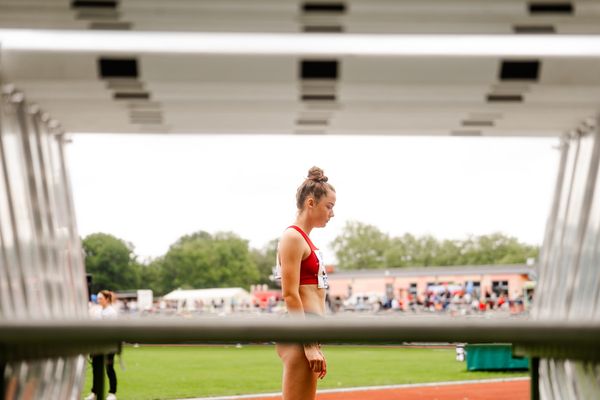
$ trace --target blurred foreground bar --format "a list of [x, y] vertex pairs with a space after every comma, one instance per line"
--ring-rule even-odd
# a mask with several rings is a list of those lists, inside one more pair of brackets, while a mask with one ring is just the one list
[[537, 321], [502, 319], [398, 318], [334, 318], [299, 320], [291, 318], [245, 318], [200, 318], [187, 320], [155, 319], [104, 321], [16, 321], [4, 322], [0, 328], [0, 358], [4, 360], [39, 358], [55, 355], [107, 352], [118, 348], [122, 342], [147, 344], [222, 343], [313, 342], [347, 344], [403, 344], [408, 342], [431, 343], [513, 343], [516, 353], [522, 355], [589, 360], [600, 360], [600, 322]]

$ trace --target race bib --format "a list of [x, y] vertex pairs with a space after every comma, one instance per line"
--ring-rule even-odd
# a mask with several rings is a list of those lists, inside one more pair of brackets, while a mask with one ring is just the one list
[[319, 262], [318, 279], [318, 283], [317, 287], [322, 289], [326, 289], [329, 287], [328, 284], [328, 277], [325, 268], [325, 266], [323, 254], [320, 250], [316, 250], [315, 252]]
[[318, 285], [317, 287], [322, 289], [326, 289], [329, 287], [328, 284], [328, 277], [326, 273], [322, 274], [319, 274], [318, 277]]

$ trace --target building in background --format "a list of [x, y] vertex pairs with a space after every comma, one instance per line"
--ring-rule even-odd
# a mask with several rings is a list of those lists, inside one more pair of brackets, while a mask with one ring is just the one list
[[421, 311], [450, 311], [463, 314], [468, 312], [498, 309], [509, 310], [513, 313], [523, 312], [530, 306], [535, 284], [534, 266], [524, 265], [485, 265], [477, 266], [427, 267], [345, 271], [330, 273], [329, 278], [330, 287], [329, 291], [330, 307], [333, 312], [344, 311], [378, 311], [387, 309]]
[[490, 295], [494, 292], [498, 297], [503, 293], [512, 299], [522, 296], [525, 285], [534, 280], [534, 267], [525, 265], [486, 265], [484, 266], [464, 266], [405, 268], [369, 270], [339, 271], [329, 274], [330, 296], [336, 297], [347, 298], [357, 293], [377, 293], [382, 296], [395, 297], [404, 292], [415, 296], [431, 291], [440, 291], [447, 287], [450, 291], [461, 290], [470, 291], [475, 298], [485, 297], [486, 293]]

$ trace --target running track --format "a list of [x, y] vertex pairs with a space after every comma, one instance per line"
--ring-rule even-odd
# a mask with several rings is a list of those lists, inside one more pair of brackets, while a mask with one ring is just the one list
[[[455, 383], [450, 382], [421, 385], [400, 385], [391, 387], [346, 389], [340, 390], [322, 390], [317, 395], [317, 400], [394, 400], [398, 399], [407, 400], [528, 400], [530, 396], [530, 385], [529, 378], [516, 378], [507, 380], [493, 380]], [[280, 395], [273, 394], [261, 397], [243, 396], [234, 396], [210, 398], [210, 400], [232, 400], [236, 399], [253, 400], [276, 400], [281, 399]], [[207, 398], [195, 400], [209, 400]]]

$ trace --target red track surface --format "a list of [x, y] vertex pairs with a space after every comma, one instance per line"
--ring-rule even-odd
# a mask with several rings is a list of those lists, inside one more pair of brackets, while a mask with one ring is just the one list
[[[317, 394], [317, 400], [394, 400], [398, 399], [405, 400], [528, 400], [530, 397], [530, 384], [529, 380], [521, 380], [517, 381], [448, 385], [415, 387], [379, 390], [368, 390]], [[281, 397], [258, 397], [251, 400], [270, 400], [281, 399]]]

